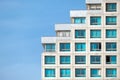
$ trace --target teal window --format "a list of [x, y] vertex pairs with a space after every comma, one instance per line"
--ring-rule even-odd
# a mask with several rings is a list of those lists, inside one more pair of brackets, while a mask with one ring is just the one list
[[55, 69], [45, 69], [45, 77], [55, 77]]
[[85, 30], [75, 30], [75, 38], [85, 38], [86, 33]]
[[45, 56], [45, 64], [55, 64], [55, 56]]
[[101, 25], [101, 17], [90, 17], [90, 25]]
[[109, 29], [107, 30], [106, 31], [106, 38], [116, 38], [117, 34], [117, 33], [116, 29]]
[[90, 50], [93, 51], [101, 51], [101, 43], [91, 43], [90, 46]]
[[86, 44], [84, 43], [75, 43], [75, 51], [79, 51], [77, 52], [82, 51], [86, 51]]
[[86, 57], [84, 56], [75, 56], [75, 64], [86, 64]]
[[109, 12], [116, 12], [117, 11], [117, 7], [116, 3], [106, 3], [106, 11]]
[[116, 16], [106, 16], [106, 25], [116, 25], [117, 24], [117, 20]]
[[75, 77], [86, 77], [86, 69], [75, 69]]
[[60, 77], [70, 77], [71, 75], [70, 69], [60, 69]]
[[91, 69], [91, 77], [101, 77], [101, 69]]
[[101, 38], [101, 30], [90, 30], [90, 38]]
[[65, 52], [70, 51], [70, 43], [60, 43], [60, 51], [64, 51]]
[[45, 44], [45, 52], [55, 52], [55, 44]]
[[106, 64], [116, 64], [116, 56], [106, 56]]
[[116, 51], [117, 49], [117, 47], [116, 42], [107, 42], [106, 45], [106, 51]]
[[85, 24], [85, 17], [78, 17], [74, 18], [74, 23], [77, 24]]
[[70, 64], [70, 56], [60, 56], [60, 64]]
[[107, 68], [106, 71], [106, 77], [116, 77], [117, 75], [117, 70], [113, 68]]
[[91, 59], [90, 62], [92, 64], [100, 64], [101, 62], [101, 56], [91, 56], [90, 59]]

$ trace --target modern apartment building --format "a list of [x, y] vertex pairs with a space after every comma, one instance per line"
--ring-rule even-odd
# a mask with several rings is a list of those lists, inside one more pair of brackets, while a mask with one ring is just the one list
[[86, 10], [71, 10], [70, 13], [71, 23], [69, 24], [57, 24], [55, 25], [56, 37], [43, 37], [41, 38], [42, 44], [44, 48], [44, 52], [43, 52], [41, 57], [42, 65], [42, 80], [120, 80], [120, 34], [119, 36], [120, 30], [120, 0], [86, 0]]

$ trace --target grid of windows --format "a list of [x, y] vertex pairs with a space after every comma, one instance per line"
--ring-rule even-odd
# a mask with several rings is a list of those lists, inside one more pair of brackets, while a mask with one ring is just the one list
[[97, 17], [99, 16], [95, 17], [90, 17], [90, 25], [101, 25], [101, 17]]
[[[90, 46], [89, 46], [91, 53], [93, 50], [95, 55], [91, 55], [88, 57], [90, 57], [89, 61], [90, 65], [94, 65], [97, 64], [97, 65], [101, 64], [102, 60], [101, 59], [102, 56], [98, 54], [98, 55], [94, 52], [102, 51], [102, 43], [104, 43], [103, 45], [105, 44], [106, 51], [117, 51], [117, 45], [120, 45], [116, 43], [118, 42], [98, 42], [94, 41], [90, 42]], [[106, 54], [104, 58], [105, 59], [104, 63], [108, 66], [105, 70], [106, 77], [117, 77], [117, 68], [111, 67], [113, 68], [109, 68], [110, 64], [117, 64], [117, 62], [118, 56], [113, 54], [114, 55], [109, 54], [111, 55]], [[87, 73], [87, 71], [89, 71], [90, 75], [89, 76], [93, 78], [100, 78], [102, 74], [101, 72], [103, 68], [92, 68], [92, 67], [88, 70], [87, 70], [86, 66], [85, 68], [77, 68], [79, 67], [75, 68], [75, 77], [86, 77]], [[94, 28], [90, 29], [90, 34], [86, 34], [86, 29], [80, 29], [80, 28], [77, 30], [75, 30], [74, 35], [75, 38], [80, 39], [85, 39], [87, 35], [90, 35], [90, 38], [101, 38], [102, 34], [102, 29], [96, 29], [98, 28], [92, 29]], [[85, 65], [87, 62], [86, 57], [87, 59], [86, 53], [85, 55], [81, 55], [81, 54], [79, 55], [74, 55], [75, 59], [73, 63], [78, 66], [79, 65]], [[79, 41], [81, 42], [76, 41], [78, 42], [75, 42], [75, 46], [74, 46], [76, 53], [80, 53], [87, 50], [86, 48], [87, 46], [86, 42], [82, 41], [84, 42]], [[110, 25], [105, 27], [109, 27], [111, 25], [117, 25], [117, 16], [115, 15], [112, 16], [110, 15], [106, 16], [105, 17], [105, 24], [108, 25]], [[109, 29], [107, 28], [105, 32], [105, 37], [106, 39], [113, 38], [117, 38], [118, 33], [117, 29]], [[68, 78], [69, 78], [73, 75], [71, 75], [72, 69], [68, 68], [62, 68], [64, 67], [60, 68], [59, 77]], [[67, 56], [65, 55], [63, 55], [59, 57], [59, 61], [60, 65], [62, 64], [66, 65], [67, 64], [71, 66], [72, 60], [71, 55]], [[88, 24], [96, 26], [102, 24], [101, 16], [90, 16], [90, 23]], [[62, 52], [70, 52], [72, 47], [71, 48], [71, 44], [67, 42], [68, 43], [60, 43], [59, 46], [59, 51]], [[106, 3], [106, 12], [116, 12], [117, 10], [117, 3]], [[56, 77], [55, 69], [49, 68], [45, 69], [44, 68], [45, 77], [49, 77], [52, 78]], [[45, 44], [44, 43], [44, 48], [46, 52], [55, 52], [55, 50], [56, 44], [52, 43], [48, 44], [49, 43]], [[51, 55], [49, 56], [45, 56], [44, 64], [46, 65], [47, 64], [55, 64], [56, 61], [55, 56], [51, 56]], [[85, 24], [86, 22], [86, 18], [84, 17], [73, 17], [74, 19], [74, 24]], [[59, 32], [57, 32], [57, 36], [60, 37], [70, 37], [71, 31], [68, 31], [64, 30]], [[93, 10], [101, 9], [101, 4], [91, 4], [90, 8], [89, 6], [87, 7], [91, 10], [95, 9]], [[50, 65], [52, 66], [54, 65]], [[103, 39], [104, 41], [104, 38]]]
[[77, 24], [85, 24], [85, 17], [75, 17], [74, 19], [74, 23]]
[[[70, 78], [71, 76], [71, 72], [70, 68], [61, 68], [60, 71], [60, 77], [66, 78]], [[101, 77], [101, 69], [99, 68], [91, 68], [90, 71], [90, 77], [92, 77], [97, 78], [98, 76], [98, 78]], [[75, 77], [86, 77], [86, 69], [84, 68], [75, 68]], [[117, 69], [115, 68], [106, 68], [106, 77], [117, 77]], [[56, 74], [55, 69], [54, 69], [49, 68], [45, 69], [45, 77], [48, 78], [52, 78], [56, 77]]]

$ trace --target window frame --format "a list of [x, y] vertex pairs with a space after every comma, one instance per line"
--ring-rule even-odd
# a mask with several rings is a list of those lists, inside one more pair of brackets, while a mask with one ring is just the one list
[[[89, 76], [94, 77], [101, 77], [101, 69], [97, 68], [93, 68], [89, 71], [91, 71], [91, 75]], [[93, 74], [92, 75], [93, 71], [94, 70], [98, 72], [96, 74], [96, 72]]]
[[[95, 30], [90, 30], [90, 38], [101, 38], [101, 30], [99, 29]], [[94, 32], [94, 36], [92, 35]], [[99, 33], [99, 37], [98, 35]]]
[[[111, 56], [106, 56], [106, 64], [117, 64], [117, 56], [115, 55], [109, 55]], [[109, 57], [109, 62], [108, 60]], [[115, 62], [114, 60], [115, 58]]]
[[[71, 69], [69, 68], [64, 68], [66, 69], [62, 68], [60, 70], [60, 77], [71, 77]], [[64, 75], [66, 76], [63, 76], [62, 71], [63, 70], [64, 70]], [[68, 73], [70, 74], [65, 74]]]
[[[45, 64], [55, 64], [55, 56], [45, 56]], [[46, 61], [51, 61], [54, 60], [53, 62], [48, 62]], [[47, 60], [48, 57], [49, 60]]]
[[[106, 42], [106, 51], [117, 51], [117, 43], [115, 42]], [[112, 48], [112, 46], [114, 47], [116, 48]]]
[[90, 64], [101, 64], [101, 56], [90, 56]]
[[86, 38], [86, 30], [80, 29], [82, 30], [75, 30], [75, 38], [80, 38], [78, 39], [82, 38]]
[[117, 36], [117, 30], [115, 29], [106, 29], [106, 38], [116, 38]]
[[[117, 3], [106, 3], [106, 12], [117, 12]], [[113, 5], [113, 4], [115, 4]], [[114, 6], [114, 5], [116, 5]], [[115, 7], [115, 8], [114, 8]]]
[[[86, 77], [86, 69], [85, 68], [77, 68], [75, 69], [75, 77]], [[80, 71], [78, 72], [78, 71]], [[79, 74], [78, 73], [79, 73]]]
[[[71, 64], [71, 57], [69, 56], [60, 56], [60, 62], [60, 64]], [[63, 61], [61, 61], [61, 60], [65, 60]]]
[[[86, 64], [86, 56], [75, 56], [75, 64]], [[78, 60], [79, 58], [79, 62]]]
[[[71, 44], [69, 43], [61, 43], [59, 44], [60, 46], [60, 52], [70, 52], [71, 50]], [[67, 47], [68, 47], [68, 48], [67, 49]]]
[[[106, 77], [117, 77], [117, 69], [115, 68], [106, 68]], [[115, 70], [115, 74], [113, 76], [113, 70]], [[110, 74], [108, 74], [109, 71]]]
[[[75, 51], [78, 52], [82, 52], [86, 51], [86, 43], [75, 43]], [[79, 47], [79, 48], [78, 49], [78, 47]]]
[[[102, 47], [102, 46], [101, 42], [94, 42], [96, 43], [92, 42], [90, 44], [90, 51], [101, 51]], [[96, 46], [96, 50], [95, 48]]]
[[[74, 17], [74, 24], [85, 24], [86, 22], [86, 18], [84, 17]], [[77, 19], [77, 20], [76, 21], [76, 19]]]
[[[54, 43], [48, 43], [44, 45], [45, 52], [55, 52], [56, 44]], [[50, 48], [47, 48], [48, 47]]]
[[117, 25], [117, 16], [106, 16], [106, 25]]
[[[90, 19], [90, 25], [101, 25], [101, 16], [91, 16]], [[100, 19], [100, 23], [99, 21]]]
[[[45, 69], [45, 78], [46, 77], [54, 77], [52, 78], [56, 77], [55, 73], [56, 75], [55, 69]], [[48, 76], [48, 75], [47, 73], [46, 75], [47, 70], [51, 71], [50, 73], [49, 71], [49, 75], [52, 75], [51, 76]], [[52, 70], [53, 70], [54, 71], [52, 71]], [[54, 74], [52, 74], [52, 73], [53, 73]]]

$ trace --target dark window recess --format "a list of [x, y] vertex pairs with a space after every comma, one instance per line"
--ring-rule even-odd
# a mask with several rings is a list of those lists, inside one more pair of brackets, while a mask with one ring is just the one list
[[110, 56], [106, 56], [106, 62], [110, 62]]

